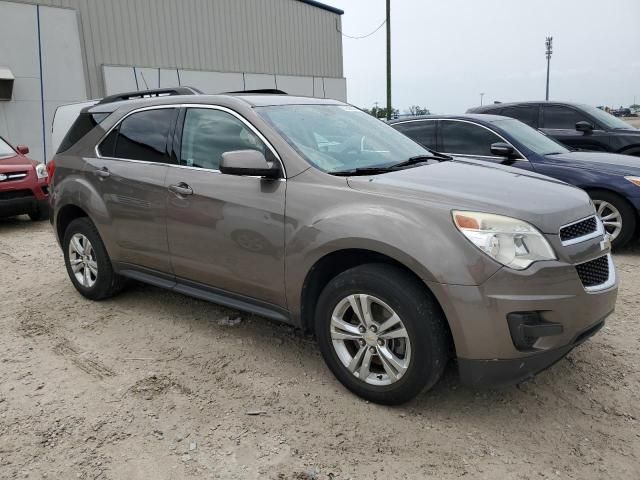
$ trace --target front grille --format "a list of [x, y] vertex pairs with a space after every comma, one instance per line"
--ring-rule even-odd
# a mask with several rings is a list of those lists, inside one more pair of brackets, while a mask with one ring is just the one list
[[0, 200], [9, 200], [25, 198], [33, 197], [33, 194], [31, 190], [14, 190], [10, 191], [0, 191]]
[[26, 172], [12, 172], [8, 173], [3, 173], [0, 177], [0, 183], [4, 183], [17, 180], [22, 180], [27, 177], [28, 173]]
[[609, 260], [607, 255], [599, 258], [582, 264], [576, 265], [576, 269], [584, 287], [594, 287], [605, 283], [609, 278]]
[[561, 228], [560, 233], [560, 238], [562, 242], [566, 242], [572, 240], [589, 235], [597, 231], [598, 226], [597, 224], [596, 217], [591, 217], [589, 218], [567, 226]]

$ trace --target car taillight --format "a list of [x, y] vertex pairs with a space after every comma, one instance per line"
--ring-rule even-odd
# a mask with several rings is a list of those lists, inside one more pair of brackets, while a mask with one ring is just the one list
[[53, 177], [55, 170], [56, 167], [55, 162], [54, 160], [50, 160], [47, 164], [46, 166], [49, 179], [49, 181], [51, 181]]

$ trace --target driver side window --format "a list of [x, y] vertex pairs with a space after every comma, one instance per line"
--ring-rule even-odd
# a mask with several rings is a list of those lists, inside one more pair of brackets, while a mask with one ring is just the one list
[[227, 152], [241, 150], [258, 150], [264, 154], [266, 150], [265, 144], [241, 121], [229, 113], [213, 109], [192, 108], [187, 110], [185, 117], [181, 144], [180, 165], [218, 171], [222, 155]]
[[491, 144], [499, 142], [503, 142], [503, 140], [491, 131], [485, 128], [475, 124], [465, 122], [446, 120], [442, 120], [440, 126], [440, 130], [442, 138], [442, 151], [445, 153], [469, 155], [490, 156], [494, 156], [491, 152]]

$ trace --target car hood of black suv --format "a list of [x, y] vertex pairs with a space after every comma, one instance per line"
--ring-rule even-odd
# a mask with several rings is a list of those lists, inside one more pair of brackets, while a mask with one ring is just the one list
[[568, 153], [554, 154], [545, 156], [547, 162], [552, 163], [558, 163], [568, 166], [620, 175], [640, 175], [640, 158], [627, 155], [599, 152], [573, 151]]

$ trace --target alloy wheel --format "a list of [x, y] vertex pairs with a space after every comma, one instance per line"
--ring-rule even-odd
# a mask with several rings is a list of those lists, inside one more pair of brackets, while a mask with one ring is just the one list
[[86, 288], [92, 288], [96, 283], [98, 276], [98, 266], [95, 251], [91, 243], [87, 237], [80, 233], [72, 235], [69, 245], [69, 260], [72, 271], [79, 284]]
[[341, 300], [334, 309], [330, 324], [330, 333], [334, 349], [342, 364], [358, 379], [368, 384], [380, 386], [390, 385], [400, 380], [409, 368], [411, 357], [411, 344], [408, 333], [402, 320], [391, 307], [381, 300], [371, 295], [363, 294], [353, 294]]
[[613, 242], [620, 234], [622, 230], [622, 216], [619, 210], [612, 204], [603, 200], [593, 200], [598, 215], [601, 219], [604, 225], [606, 232], [610, 234]]

